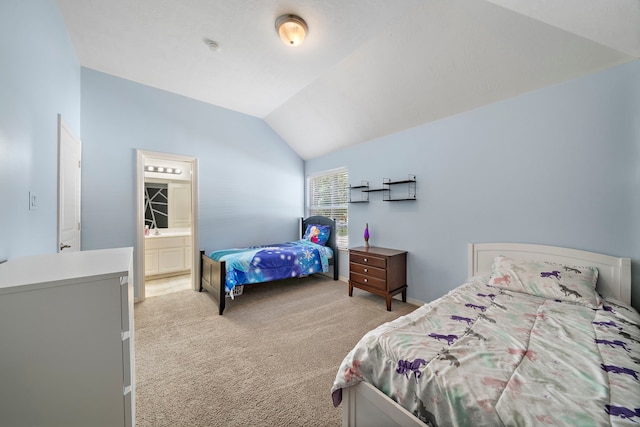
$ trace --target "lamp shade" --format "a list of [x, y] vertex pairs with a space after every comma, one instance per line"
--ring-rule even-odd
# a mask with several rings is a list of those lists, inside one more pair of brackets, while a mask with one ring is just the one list
[[287, 14], [279, 17], [276, 21], [276, 29], [282, 41], [287, 45], [293, 47], [299, 46], [304, 40], [308, 31], [308, 28], [305, 21], [301, 18], [295, 15]]

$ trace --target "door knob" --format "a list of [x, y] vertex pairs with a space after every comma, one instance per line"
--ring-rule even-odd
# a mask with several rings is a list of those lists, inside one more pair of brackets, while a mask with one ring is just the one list
[[60, 251], [64, 250], [66, 248], [71, 248], [71, 246], [66, 244], [60, 243]]

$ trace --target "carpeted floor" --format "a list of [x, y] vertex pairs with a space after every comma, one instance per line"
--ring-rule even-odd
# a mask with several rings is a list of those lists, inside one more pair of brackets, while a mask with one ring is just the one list
[[245, 287], [244, 294], [229, 303], [223, 316], [218, 316], [214, 301], [208, 294], [188, 290], [149, 298], [135, 306], [136, 402], [136, 420], [138, 426], [337, 426], [341, 424], [342, 409], [332, 407], [330, 389], [342, 359], [366, 332], [382, 323], [413, 311], [417, 307], [394, 299], [391, 313], [387, 312], [383, 298], [355, 289], [353, 298], [348, 297], [347, 284], [320, 277], [311, 277]]

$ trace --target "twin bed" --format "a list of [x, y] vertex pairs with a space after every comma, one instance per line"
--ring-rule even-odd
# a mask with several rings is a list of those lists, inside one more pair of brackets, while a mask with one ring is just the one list
[[334, 405], [343, 404], [343, 426], [490, 426], [571, 425], [584, 426], [637, 425], [640, 421], [640, 315], [630, 305], [631, 293], [630, 260], [571, 249], [529, 244], [469, 244], [468, 281], [448, 294], [366, 334], [342, 362], [331, 391]]
[[332, 265], [333, 280], [338, 280], [338, 250], [336, 242], [336, 225], [335, 220], [322, 216], [314, 216], [301, 220], [300, 239], [296, 241], [244, 248], [237, 248], [213, 251], [209, 253], [201, 252], [201, 268], [200, 291], [207, 290], [217, 302], [219, 315], [222, 315], [228, 300], [234, 298], [244, 286], [279, 280], [302, 277], [317, 273], [327, 273]]

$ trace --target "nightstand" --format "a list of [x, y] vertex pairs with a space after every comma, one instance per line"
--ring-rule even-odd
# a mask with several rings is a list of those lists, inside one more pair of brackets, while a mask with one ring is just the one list
[[402, 292], [402, 301], [406, 303], [406, 292], [407, 288], [406, 279], [406, 251], [371, 246], [369, 247], [357, 247], [349, 250], [349, 296], [352, 296], [354, 287], [385, 297], [387, 310], [391, 312], [391, 300], [394, 295]]

